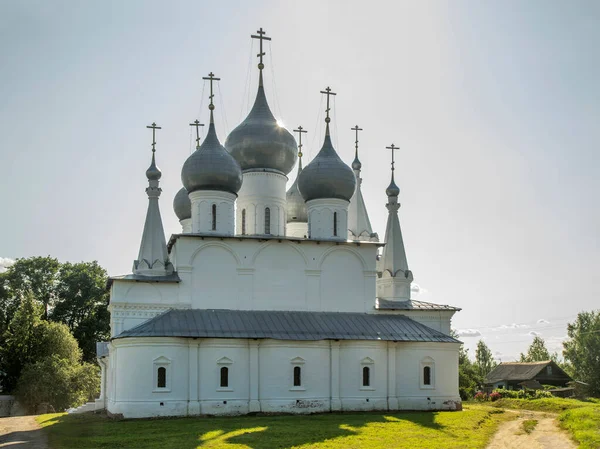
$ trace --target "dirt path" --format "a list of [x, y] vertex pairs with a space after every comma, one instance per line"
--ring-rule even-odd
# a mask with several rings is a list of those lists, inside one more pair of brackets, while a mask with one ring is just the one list
[[45, 435], [35, 420], [35, 416], [24, 416], [20, 417], [16, 417], [0, 418], [0, 448], [21, 449], [48, 449], [47, 440]]
[[[519, 417], [515, 420], [502, 424], [487, 447], [489, 449], [576, 449], [577, 445], [570, 439], [566, 433], [559, 428], [556, 419], [556, 415], [545, 413], [529, 411], [516, 411], [506, 410], [506, 412], [517, 413]], [[528, 433], [524, 431], [523, 423], [529, 420], [537, 420], [537, 423], [532, 431]]]

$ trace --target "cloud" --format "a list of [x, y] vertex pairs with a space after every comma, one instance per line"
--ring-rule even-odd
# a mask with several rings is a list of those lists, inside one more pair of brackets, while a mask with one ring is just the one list
[[544, 319], [540, 319], [536, 322], [539, 324], [550, 324], [550, 322]]
[[525, 329], [530, 327], [529, 325], [523, 324], [514, 323], [510, 324], [504, 324], [500, 326], [491, 329], [491, 330], [496, 331], [500, 330], [521, 329]]
[[425, 294], [428, 293], [428, 290], [422, 287], [418, 284], [413, 282], [411, 285], [411, 292], [417, 294], [417, 295], [421, 294]]
[[473, 329], [458, 329], [457, 332], [458, 336], [463, 337], [477, 337], [481, 336], [481, 334], [479, 330]]
[[541, 333], [534, 331], [530, 331], [528, 334], [528, 335], [534, 337], [543, 335]]
[[5, 272], [8, 267], [12, 266], [15, 262], [13, 259], [8, 258], [0, 257], [0, 273]]

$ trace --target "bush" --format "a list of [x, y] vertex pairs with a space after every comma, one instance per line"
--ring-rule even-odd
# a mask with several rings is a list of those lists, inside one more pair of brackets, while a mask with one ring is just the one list
[[489, 396], [489, 400], [491, 401], [495, 401], [501, 398], [502, 396], [500, 392], [494, 391]]
[[486, 393], [482, 392], [478, 392], [475, 396], [474, 398], [476, 401], [483, 402], [488, 400], [488, 396]]

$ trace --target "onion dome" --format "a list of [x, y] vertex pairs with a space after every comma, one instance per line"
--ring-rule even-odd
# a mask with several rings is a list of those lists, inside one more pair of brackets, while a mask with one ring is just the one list
[[188, 195], [188, 192], [183, 186], [177, 193], [174, 198], [173, 204], [173, 208], [176, 215], [180, 221], [191, 218], [191, 202]]
[[361, 170], [362, 166], [362, 165], [356, 154], [354, 161], [352, 163], [352, 169], [355, 170]]
[[393, 173], [393, 170], [390, 184], [387, 188], [386, 191], [386, 195], [389, 197], [395, 196], [397, 197], [399, 195], [400, 191], [399, 187], [395, 184]]
[[296, 162], [297, 145], [295, 139], [287, 129], [278, 124], [268, 105], [263, 85], [261, 72], [259, 78], [259, 86], [255, 102], [246, 119], [231, 132], [225, 142], [225, 147], [240, 165], [243, 171], [264, 169], [277, 171], [287, 175], [292, 169]]
[[298, 180], [302, 171], [302, 161], [300, 156], [299, 159], [299, 165], [297, 177], [291, 187], [286, 193], [286, 201], [287, 223], [293, 222], [308, 223], [308, 214], [306, 204], [298, 189]]
[[356, 184], [356, 177], [350, 168], [342, 161], [333, 147], [329, 133], [329, 124], [327, 124], [324, 143], [320, 151], [316, 156], [299, 175], [298, 186], [300, 192], [305, 201], [309, 201], [314, 199], [331, 198], [335, 198], [350, 201], [354, 193]]
[[154, 151], [153, 149], [152, 159], [150, 167], [147, 169], [146, 174], [148, 180], [153, 180], [157, 181], [161, 178], [162, 174], [161, 170], [156, 166], [155, 159]]
[[225, 149], [220, 143], [216, 134], [213, 118], [213, 113], [211, 108], [211, 118], [208, 132], [204, 141], [197, 150], [188, 157], [183, 166], [181, 174], [182, 182], [185, 188], [189, 193], [200, 190], [209, 190], [224, 191], [236, 194], [240, 190], [242, 183], [242, 175], [240, 167], [236, 161]]

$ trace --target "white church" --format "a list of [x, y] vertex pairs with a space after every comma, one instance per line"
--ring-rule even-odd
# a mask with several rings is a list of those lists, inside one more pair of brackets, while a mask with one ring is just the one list
[[[305, 413], [366, 410], [461, 410], [458, 388], [458, 341], [450, 336], [451, 319], [458, 308], [410, 299], [413, 274], [409, 269], [398, 217], [400, 191], [395, 182], [393, 161], [390, 186], [386, 189], [388, 217], [384, 243], [373, 232], [361, 191], [361, 163], [358, 157], [358, 136], [354, 162], [349, 166], [338, 156], [330, 138], [329, 96], [334, 94], [327, 88], [326, 130], [321, 150], [303, 169], [302, 164], [301, 126], [298, 145], [293, 135], [278, 123], [268, 105], [263, 84], [262, 40], [267, 39], [261, 29], [256, 37], [261, 43], [258, 90], [251, 112], [220, 144], [215, 123], [212, 84], [216, 80], [211, 72], [210, 121], [206, 137], [185, 162], [180, 173], [183, 186], [174, 199], [173, 206], [182, 230], [166, 241], [159, 208], [161, 170], [156, 167], [153, 138], [151, 164], [147, 171], [149, 202], [139, 253], [131, 274], [110, 278], [111, 341], [97, 344], [102, 376], [101, 392], [95, 408], [128, 418], [198, 415], [235, 415], [251, 413]], [[286, 191], [291, 171], [295, 171], [295, 180]]]

